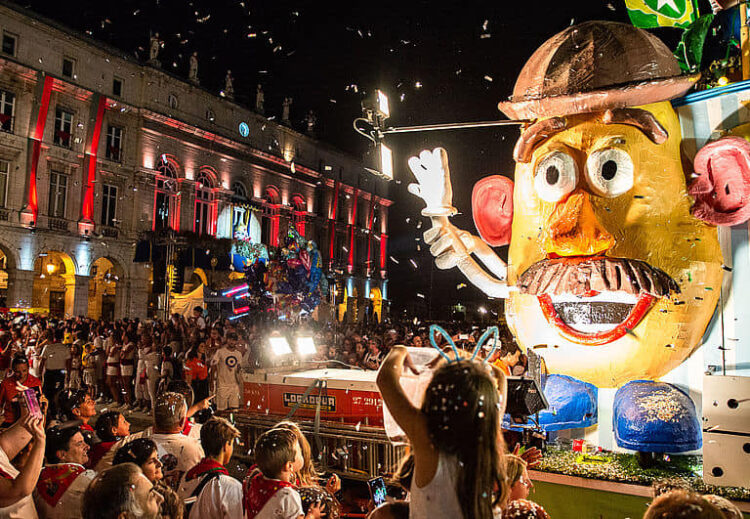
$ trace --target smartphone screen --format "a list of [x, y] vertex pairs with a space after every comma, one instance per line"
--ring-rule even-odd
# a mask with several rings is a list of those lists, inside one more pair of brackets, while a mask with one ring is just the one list
[[372, 479], [368, 480], [368, 487], [370, 491], [371, 497], [376, 508], [386, 502], [386, 498], [387, 492], [385, 483], [383, 477], [377, 477]]
[[22, 394], [30, 414], [33, 417], [41, 419], [43, 417], [40, 405], [37, 396], [36, 392], [33, 388], [23, 390]]

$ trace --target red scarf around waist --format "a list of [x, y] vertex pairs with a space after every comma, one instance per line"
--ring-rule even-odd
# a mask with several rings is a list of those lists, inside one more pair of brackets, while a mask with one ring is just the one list
[[259, 472], [249, 480], [245, 480], [243, 496], [243, 501], [247, 514], [247, 519], [254, 519], [262, 510], [266, 504], [275, 494], [275, 493], [283, 488], [296, 488], [293, 484], [285, 481], [274, 479], [268, 479]]
[[229, 474], [225, 467], [216, 461], [210, 458], [203, 458], [199, 463], [188, 471], [186, 475], [186, 481], [190, 481], [205, 474], [212, 472], [216, 472], [228, 476]]
[[41, 472], [36, 487], [38, 495], [51, 507], [55, 507], [66, 491], [79, 475], [85, 471], [84, 467], [80, 465], [71, 463], [63, 463], [54, 465], [46, 466]]

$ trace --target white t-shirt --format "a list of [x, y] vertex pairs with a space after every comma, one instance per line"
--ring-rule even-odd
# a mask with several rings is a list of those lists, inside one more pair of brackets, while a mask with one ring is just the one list
[[[37, 513], [31, 493], [12, 505], [0, 508], [0, 519], [38, 519]], [[0, 469], [14, 479], [19, 475], [19, 471], [11, 464], [5, 452], [0, 447]]]
[[285, 487], [280, 489], [269, 499], [261, 510], [255, 517], [255, 519], [298, 519], [299, 515], [304, 515], [301, 499], [299, 493], [294, 489], [289, 487]]
[[184, 473], [199, 463], [204, 456], [204, 452], [198, 440], [179, 433], [165, 434], [159, 433], [148, 436], [156, 443], [158, 456], [163, 465], [163, 469], [165, 483], [170, 486], [176, 491]]
[[44, 499], [39, 496], [37, 490], [34, 491], [34, 500], [39, 516], [43, 519], [78, 519], [82, 517], [82, 502], [83, 496], [90, 482], [96, 477], [96, 473], [92, 470], [85, 470], [76, 477], [54, 507], [50, 506]]
[[45, 346], [43, 352], [42, 350], [41, 358], [46, 360], [46, 370], [65, 370], [67, 367], [67, 360], [71, 358], [71, 355], [69, 346], [61, 343], [52, 343]]
[[[189, 519], [209, 518], [214, 519], [233, 519], [243, 517], [243, 495], [242, 484], [233, 477], [221, 474], [206, 484], [190, 510]], [[185, 481], [184, 475], [178, 491], [179, 497], [184, 501], [190, 497], [205, 476], [195, 478], [189, 482]]]
[[238, 385], [236, 372], [240, 369], [242, 354], [238, 349], [230, 350], [226, 347], [222, 347], [216, 352], [211, 361], [211, 365], [215, 367], [217, 375], [217, 387], [229, 387], [236, 388]]

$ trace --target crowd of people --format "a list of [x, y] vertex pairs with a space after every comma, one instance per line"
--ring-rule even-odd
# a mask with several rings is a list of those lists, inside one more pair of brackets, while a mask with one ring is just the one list
[[[243, 445], [255, 462], [240, 478], [227, 467], [243, 438], [231, 421], [208, 410], [230, 411], [241, 406], [241, 371], [267, 368], [275, 362], [263, 342], [272, 331], [290, 335], [302, 326], [314, 337], [317, 350], [308, 361], [378, 371], [377, 381], [383, 400], [410, 442], [409, 455], [394, 469], [392, 486], [402, 488], [402, 496], [368, 512], [370, 518], [548, 518], [544, 508], [528, 498], [534, 486], [527, 469], [540, 461], [538, 449], [507, 449], [500, 426], [507, 400], [505, 376], [525, 372], [529, 360], [506, 335], [499, 350], [489, 358], [468, 358], [483, 329], [459, 325], [448, 332], [459, 348], [459, 358], [448, 348], [429, 365], [433, 373], [420, 407], [414, 406], [398, 381], [405, 370], [417, 371], [406, 347], [446, 346], [445, 336], [428, 337], [428, 328], [415, 324], [331, 328], [310, 323], [287, 329], [250, 321], [208, 320], [199, 306], [188, 320], [176, 314], [167, 321], [122, 320], [110, 323], [84, 318], [57, 320], [22, 315], [0, 320], [0, 367], [4, 373], [0, 391], [3, 420], [0, 436], [0, 518], [185, 518], [310, 519], [340, 517], [345, 513], [337, 498], [342, 483], [336, 475], [324, 478], [317, 469], [310, 444], [295, 422], [282, 421], [261, 434], [253, 445]], [[685, 488], [660, 487], [644, 518], [741, 518], [733, 504], [716, 496], [701, 496]], [[127, 417], [138, 409], [150, 415], [150, 425], [134, 433]]]

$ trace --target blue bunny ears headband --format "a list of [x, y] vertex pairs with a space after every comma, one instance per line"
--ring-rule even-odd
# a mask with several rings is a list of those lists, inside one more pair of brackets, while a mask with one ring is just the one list
[[[460, 358], [457, 347], [449, 334], [443, 328], [436, 324], [432, 324], [429, 329], [430, 335], [430, 343], [445, 359], [449, 363], [454, 362], [458, 362]], [[470, 360], [474, 361], [478, 353], [488, 339], [493, 335], [493, 344], [487, 356], [483, 359], [482, 363], [486, 363], [496, 349], [499, 341], [499, 330], [497, 326], [491, 326], [481, 335], [474, 350]], [[453, 350], [454, 354], [453, 360], [438, 346], [435, 340], [435, 332], [440, 333], [446, 340]]]

